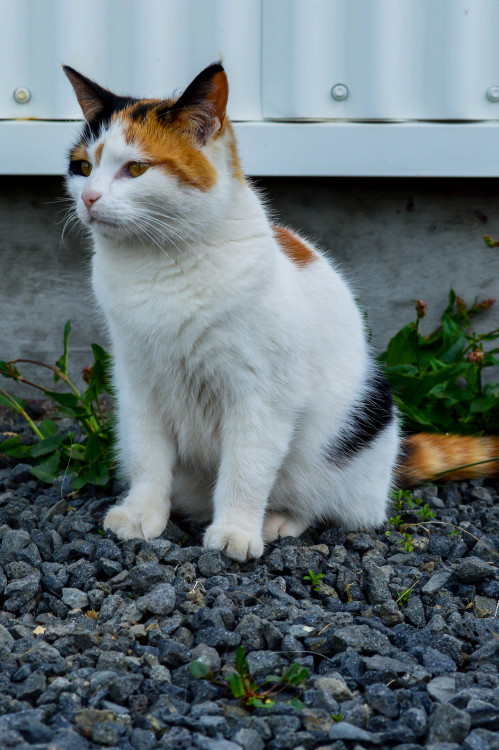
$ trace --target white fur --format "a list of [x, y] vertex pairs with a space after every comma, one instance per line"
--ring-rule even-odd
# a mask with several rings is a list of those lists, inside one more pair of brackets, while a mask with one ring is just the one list
[[[89, 147], [90, 158], [99, 142], [105, 142], [101, 162], [88, 178], [71, 176], [68, 181], [81, 220], [93, 231], [93, 288], [108, 322], [114, 357], [114, 375], [119, 411], [119, 458], [132, 486], [124, 502], [110, 509], [104, 524], [122, 538], [159, 536], [165, 528], [171, 507], [203, 521], [212, 520], [203, 538], [206, 549], [221, 550], [239, 562], [262, 555], [263, 542], [284, 534], [299, 535], [308, 525], [322, 519], [354, 529], [379, 526], [383, 520], [399, 439], [396, 421], [340, 468], [325, 458], [325, 450], [345, 426], [345, 419], [361, 393], [372, 366], [359, 312], [348, 286], [332, 265], [316, 250], [317, 260], [302, 268], [286, 257], [273, 235], [261, 202], [250, 186], [234, 178], [226, 134], [210, 142], [202, 149], [217, 169], [217, 184], [207, 192], [181, 185], [174, 176], [154, 167], [135, 180], [123, 175], [124, 163], [145, 157], [126, 143], [117, 123]], [[85, 185], [102, 193], [89, 215], [80, 198]]]

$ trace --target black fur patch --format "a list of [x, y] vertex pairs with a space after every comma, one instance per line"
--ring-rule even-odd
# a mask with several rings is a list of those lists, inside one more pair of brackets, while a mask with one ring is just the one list
[[[140, 101], [130, 97], [125, 97], [112, 95], [106, 103], [102, 111], [90, 121], [85, 121], [80, 135], [69, 151], [70, 155], [79, 144], [87, 144], [98, 137], [102, 129], [106, 129], [109, 125], [112, 117], [115, 112], [122, 110]], [[69, 174], [75, 174], [69, 166]]]
[[336, 465], [340, 465], [360, 452], [365, 448], [390, 424], [394, 417], [394, 406], [390, 387], [384, 375], [380, 370], [375, 370], [368, 385], [368, 391], [360, 402], [355, 405], [347, 418], [348, 427], [327, 446], [327, 459]]

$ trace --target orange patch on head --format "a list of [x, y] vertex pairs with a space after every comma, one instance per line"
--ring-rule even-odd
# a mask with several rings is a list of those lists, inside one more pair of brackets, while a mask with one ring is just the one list
[[84, 144], [80, 143], [71, 151], [70, 156], [71, 161], [89, 161], [89, 157], [87, 149]]
[[97, 147], [95, 151], [95, 165], [98, 166], [100, 162], [102, 155], [104, 144], [100, 143]]
[[159, 100], [144, 100], [116, 114], [113, 119], [119, 119], [123, 124], [125, 137], [128, 142], [135, 144], [140, 148], [151, 165], [160, 167], [170, 174], [175, 175], [180, 182], [203, 191], [208, 190], [216, 184], [217, 176], [215, 168], [202, 152], [196, 147], [187, 133], [183, 131], [180, 120], [169, 118], [167, 114], [163, 117], [156, 111], [166, 103]]
[[295, 234], [291, 231], [283, 227], [273, 225], [272, 230], [277, 241], [283, 251], [290, 259], [294, 263], [302, 268], [307, 266], [318, 258], [317, 254], [304, 242]]

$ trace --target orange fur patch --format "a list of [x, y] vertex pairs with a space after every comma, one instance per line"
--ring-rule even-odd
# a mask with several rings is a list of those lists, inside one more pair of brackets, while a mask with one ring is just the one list
[[71, 161], [89, 161], [89, 157], [87, 149], [84, 144], [79, 144], [74, 148], [70, 154]]
[[414, 485], [426, 480], [436, 479], [447, 480], [461, 480], [482, 477], [492, 477], [499, 476], [499, 461], [491, 460], [499, 457], [499, 437], [477, 437], [420, 433], [406, 438], [403, 445], [406, 455], [399, 467], [397, 481], [406, 486]]
[[228, 132], [228, 146], [230, 150], [233, 172], [232, 171], [233, 177], [242, 182], [245, 182], [245, 177], [240, 163], [236, 140], [232, 125], [230, 121], [227, 118], [225, 121], [226, 129]]
[[290, 230], [280, 226], [273, 226], [272, 230], [277, 241], [284, 253], [289, 257], [292, 262], [301, 267], [305, 267], [317, 259], [316, 253], [302, 240]]
[[200, 149], [196, 148], [188, 134], [182, 130], [182, 117], [178, 120], [160, 119], [154, 115], [154, 110], [145, 113], [142, 118], [136, 116], [147, 105], [160, 105], [164, 103], [159, 100], [142, 100], [141, 102], [117, 113], [113, 119], [118, 119], [123, 122], [125, 137], [128, 142], [136, 144], [143, 150], [150, 164], [161, 167], [170, 174], [174, 174], [180, 182], [203, 191], [208, 190], [216, 184], [217, 176], [216, 170]]
[[101, 143], [96, 147], [95, 152], [95, 166], [99, 165], [101, 159], [104, 146], [104, 145], [105, 144]]

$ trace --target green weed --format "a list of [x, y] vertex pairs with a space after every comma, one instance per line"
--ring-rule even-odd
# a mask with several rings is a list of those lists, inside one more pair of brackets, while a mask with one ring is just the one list
[[[238, 698], [243, 708], [270, 708], [276, 703], [275, 699], [280, 692], [286, 689], [298, 687], [308, 676], [309, 670], [296, 662], [283, 672], [282, 676], [268, 675], [259, 686], [251, 676], [248, 662], [246, 658], [244, 646], [239, 646], [236, 653], [235, 670], [230, 676], [228, 680], [217, 680], [212, 672], [201, 661], [191, 661], [190, 666], [191, 674], [197, 679], [206, 679], [212, 682], [229, 688], [234, 698]], [[300, 711], [306, 706], [296, 697], [288, 702]], [[265, 689], [266, 684], [272, 686]]]
[[405, 533], [403, 534], [404, 540], [402, 541], [401, 539], [400, 543], [402, 547], [403, 550], [409, 553], [415, 550], [411, 535], [409, 533]]
[[[44, 419], [37, 425], [27, 414], [24, 400], [0, 388], [0, 404], [11, 408], [24, 417], [38, 439], [34, 445], [24, 445], [18, 436], [8, 438], [0, 444], [0, 454], [23, 459], [35, 459], [36, 464], [30, 469], [34, 476], [46, 483], [52, 483], [63, 472], [72, 478], [72, 489], [77, 490], [88, 484], [105, 487], [109, 485], [112, 477], [112, 447], [113, 437], [109, 415], [104, 413], [100, 400], [104, 393], [111, 394], [110, 379], [110, 357], [104, 349], [95, 343], [91, 345], [94, 360], [92, 365], [85, 368], [82, 375], [87, 388], [80, 391], [68, 376], [68, 340], [72, 325], [69, 320], [64, 327], [63, 353], [54, 366], [34, 360], [18, 359], [7, 362], [0, 360], [0, 375], [19, 383], [23, 383], [41, 392], [50, 399], [57, 411], [55, 417], [69, 417], [77, 421], [82, 433], [78, 440], [74, 431], [59, 431], [57, 423], [51, 419]], [[18, 365], [26, 365], [52, 370], [55, 384], [62, 380], [66, 387], [66, 391], [58, 392], [48, 389], [21, 373]]]
[[416, 320], [403, 327], [390, 341], [386, 350], [380, 357], [393, 390], [396, 403], [405, 420], [405, 426], [413, 431], [451, 432], [463, 434], [497, 434], [499, 422], [499, 382], [483, 383], [483, 370], [499, 365], [497, 355], [499, 347], [484, 351], [484, 345], [499, 339], [499, 327], [480, 335], [471, 329], [472, 318], [489, 309], [496, 301], [491, 299], [476, 301], [470, 307], [451, 289], [447, 306], [442, 315], [440, 327], [424, 337], [419, 331], [420, 322], [426, 313], [426, 304], [420, 300], [416, 303]]
[[319, 584], [322, 578], [324, 578], [324, 574], [319, 573], [315, 573], [309, 569], [307, 574], [304, 576], [303, 580], [309, 582], [313, 591], [319, 591]]

